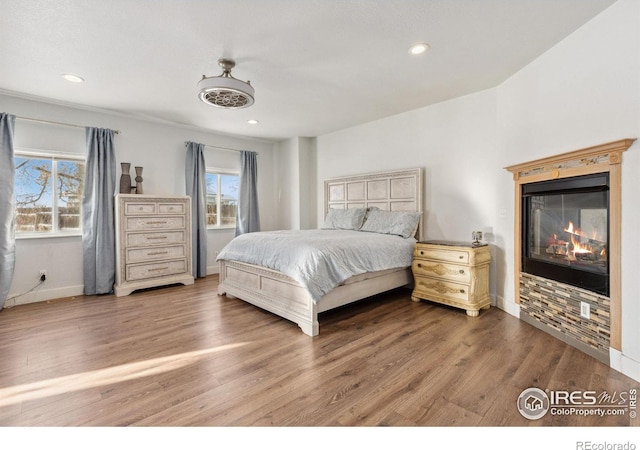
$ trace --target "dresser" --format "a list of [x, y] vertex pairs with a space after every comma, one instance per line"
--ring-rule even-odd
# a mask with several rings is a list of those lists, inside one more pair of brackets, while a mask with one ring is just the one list
[[188, 196], [159, 196], [128, 194], [117, 194], [115, 203], [116, 223], [116, 271], [114, 291], [117, 296], [129, 295], [133, 290], [180, 283], [185, 285], [194, 283], [192, 272], [191, 241], [191, 202]]
[[487, 244], [475, 245], [468, 243], [445, 241], [424, 241], [416, 243], [412, 265], [412, 270], [414, 277], [414, 288], [411, 299], [417, 302], [423, 299], [452, 306], [466, 310], [467, 315], [474, 317], [479, 315], [479, 309], [490, 309], [489, 282], [490, 250]]

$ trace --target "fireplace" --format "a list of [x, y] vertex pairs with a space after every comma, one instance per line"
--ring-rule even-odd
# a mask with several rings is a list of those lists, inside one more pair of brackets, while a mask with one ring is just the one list
[[522, 186], [522, 271], [528, 273], [588, 290], [609, 297], [609, 173], [597, 173], [587, 175], [529, 183]]
[[634, 143], [635, 139], [623, 139], [510, 166], [506, 168], [513, 174], [515, 193], [514, 263], [515, 297], [521, 320], [554, 336], [608, 364], [611, 350], [621, 351], [621, 331], [622, 313], [621, 294], [622, 213], [621, 182], [623, 153]]

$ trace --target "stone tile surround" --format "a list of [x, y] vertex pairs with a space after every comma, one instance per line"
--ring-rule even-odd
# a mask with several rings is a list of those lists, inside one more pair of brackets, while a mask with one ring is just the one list
[[[611, 333], [610, 301], [608, 297], [558, 282], [526, 273], [520, 273], [520, 318], [526, 322], [545, 331], [608, 364]], [[590, 306], [590, 320], [580, 316], [580, 302], [587, 302]]]

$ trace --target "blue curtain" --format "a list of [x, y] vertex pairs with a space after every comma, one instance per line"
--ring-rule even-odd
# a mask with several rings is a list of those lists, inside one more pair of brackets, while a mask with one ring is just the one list
[[236, 225], [236, 236], [247, 233], [260, 231], [260, 223], [258, 206], [257, 185], [257, 153], [249, 151], [241, 151], [241, 171], [239, 179], [240, 183], [239, 190], [238, 207]]
[[15, 232], [14, 209], [14, 187], [15, 169], [13, 139], [15, 124], [15, 116], [0, 112], [0, 309], [2, 309], [7, 298], [12, 281], [15, 265]]
[[115, 277], [115, 239], [114, 196], [116, 189], [116, 172], [115, 153], [113, 140], [114, 130], [86, 127], [87, 155], [83, 201], [83, 233], [82, 237], [83, 253], [84, 294], [91, 295], [112, 293]]
[[206, 187], [206, 168], [204, 154], [204, 144], [188, 142], [185, 167], [186, 194], [191, 197], [192, 220], [191, 222], [192, 230], [192, 268], [194, 277], [206, 277], [207, 261], [207, 231], [206, 216], [207, 210]]

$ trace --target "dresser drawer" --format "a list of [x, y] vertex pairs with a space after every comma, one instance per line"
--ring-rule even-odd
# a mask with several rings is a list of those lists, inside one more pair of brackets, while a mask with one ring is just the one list
[[469, 267], [465, 266], [419, 259], [415, 259], [412, 264], [412, 272], [417, 276], [424, 276], [435, 277], [455, 282], [468, 283], [471, 281], [471, 275]]
[[419, 258], [432, 259], [440, 261], [458, 263], [469, 263], [469, 252], [462, 250], [444, 250], [436, 248], [425, 248], [418, 245], [414, 250], [414, 257]]
[[185, 243], [185, 231], [178, 231], [152, 232], [142, 233], [126, 233], [126, 247], [139, 247], [151, 245], [161, 245], [168, 244]]
[[152, 247], [142, 248], [128, 248], [126, 251], [126, 264], [172, 259], [183, 258], [186, 256], [186, 245], [175, 245], [173, 246]]
[[158, 212], [161, 214], [185, 214], [186, 205], [184, 202], [178, 203], [174, 203], [168, 202], [166, 203], [158, 203]]
[[178, 215], [176, 216], [166, 216], [144, 217], [125, 217], [125, 230], [129, 231], [144, 230], [171, 229], [179, 229], [185, 227], [185, 215]]
[[142, 202], [127, 202], [124, 206], [124, 214], [127, 215], [153, 214], [157, 213], [157, 207], [156, 203]]
[[417, 276], [414, 280], [415, 285], [413, 289], [428, 299], [431, 294], [437, 298], [445, 298], [468, 302], [469, 300], [469, 286], [467, 285], [446, 281], [434, 278], [421, 277]]
[[156, 277], [160, 277], [170, 275], [186, 273], [187, 271], [187, 262], [185, 258], [180, 260], [176, 260], [145, 264], [136, 264], [126, 265], [126, 280], [128, 281], [143, 280]]

